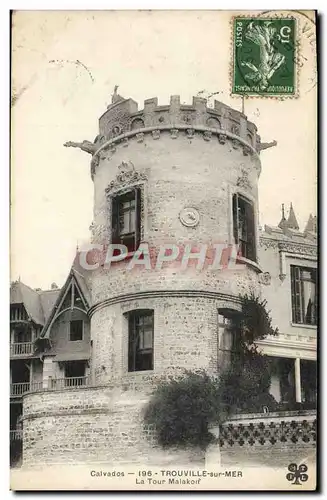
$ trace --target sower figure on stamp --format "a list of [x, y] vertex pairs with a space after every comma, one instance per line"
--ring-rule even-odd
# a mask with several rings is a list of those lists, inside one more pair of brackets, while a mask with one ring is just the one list
[[278, 52], [277, 52], [272, 43], [276, 30], [272, 27], [270, 22], [266, 22], [264, 26], [253, 25], [253, 23], [250, 23], [246, 32], [245, 37], [259, 46], [260, 52], [260, 62], [257, 68], [252, 62], [246, 61], [241, 63], [242, 66], [246, 66], [254, 72], [246, 74], [245, 78], [259, 84], [262, 89], [268, 87], [270, 79], [276, 71], [283, 63], [285, 59], [285, 56]]

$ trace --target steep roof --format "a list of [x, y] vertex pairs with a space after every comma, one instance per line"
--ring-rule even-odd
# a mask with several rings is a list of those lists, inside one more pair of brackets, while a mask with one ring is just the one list
[[312, 214], [310, 214], [308, 221], [305, 228], [305, 232], [308, 232], [317, 233], [317, 218], [316, 216], [312, 216]]
[[60, 301], [64, 294], [73, 276], [88, 306], [90, 305], [91, 299], [86, 272], [79, 263], [78, 253], [75, 258], [72, 266], [64, 286], [60, 290], [59, 288], [48, 290], [33, 289], [20, 281], [12, 282], [10, 288], [10, 304], [23, 304], [30, 319], [35, 323], [44, 327], [43, 332], [50, 322], [56, 311], [55, 306], [58, 306]]
[[11, 283], [10, 292], [10, 304], [23, 304], [28, 315], [31, 320], [35, 323], [42, 326], [45, 322], [45, 317], [44, 312], [42, 307], [39, 293], [35, 290], [26, 285], [19, 281]]
[[87, 308], [90, 306], [90, 302], [91, 298], [87, 285], [87, 281], [82, 274], [72, 267], [68, 276], [65, 283], [61, 289], [52, 307], [51, 311], [43, 328], [40, 337], [43, 338], [48, 338], [50, 333], [49, 328], [52, 322], [55, 318], [56, 313], [65, 295], [67, 290], [74, 280], [79, 290], [83, 297], [86, 304]]
[[55, 303], [60, 292], [60, 291], [59, 287], [58, 289], [42, 291], [38, 292], [39, 294], [42, 307], [44, 314], [45, 321], [47, 321], [48, 317], [49, 317]]
[[299, 226], [296, 218], [292, 203], [291, 202], [290, 207], [289, 216], [287, 222], [287, 227], [292, 229], [299, 230]]

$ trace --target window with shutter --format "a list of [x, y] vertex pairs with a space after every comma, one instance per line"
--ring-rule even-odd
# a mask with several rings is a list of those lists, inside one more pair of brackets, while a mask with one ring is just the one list
[[133, 188], [125, 194], [116, 196], [112, 198], [112, 219], [111, 223], [112, 233], [112, 244], [122, 244], [127, 247], [129, 252], [133, 252], [138, 248], [140, 241], [141, 217], [141, 190], [138, 188]]
[[154, 315], [153, 310], [137, 310], [129, 313], [128, 318], [128, 372], [136, 371], [153, 370], [153, 345], [154, 323]]
[[239, 245], [239, 249], [241, 256], [250, 260], [256, 261], [256, 248], [255, 243], [256, 239], [255, 230], [255, 221], [253, 204], [245, 198], [237, 193], [233, 194], [233, 232], [235, 244]]
[[316, 269], [300, 267], [301, 266], [291, 266], [291, 289], [292, 311], [292, 322], [298, 324], [306, 324], [317, 325], [317, 274]]

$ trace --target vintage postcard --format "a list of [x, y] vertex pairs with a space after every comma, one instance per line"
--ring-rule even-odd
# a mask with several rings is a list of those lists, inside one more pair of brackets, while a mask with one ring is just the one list
[[317, 277], [317, 97], [316, 11], [143, 10], [110, 10], [106, 11], [13, 11], [12, 16], [10, 371], [10, 473], [12, 490], [239, 491], [314, 491], [317, 487], [316, 467], [318, 282]]

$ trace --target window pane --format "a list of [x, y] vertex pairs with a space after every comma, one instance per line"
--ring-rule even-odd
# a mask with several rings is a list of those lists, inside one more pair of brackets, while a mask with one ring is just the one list
[[253, 204], [237, 194], [233, 195], [233, 229], [235, 242], [239, 244], [239, 249], [242, 257], [254, 260], [256, 259], [255, 246], [254, 216]]
[[291, 266], [292, 294], [292, 319], [295, 323], [304, 324], [317, 324], [317, 310], [316, 306], [317, 302], [317, 294], [316, 271], [315, 269], [306, 268], [302, 268], [295, 266]]
[[120, 229], [120, 234], [126, 234], [131, 233], [135, 231], [135, 208], [129, 208], [128, 210], [120, 211], [120, 217], [119, 221]]
[[83, 334], [83, 321], [81, 320], [74, 320], [70, 322], [70, 340], [73, 341], [77, 341], [82, 340]]
[[141, 310], [139, 314], [130, 313], [129, 324], [129, 344], [128, 367], [128, 371], [137, 371], [153, 369], [153, 312], [150, 314]]
[[144, 335], [140, 335], [140, 339], [142, 339], [142, 346], [140, 341], [140, 349], [147, 349], [152, 348], [152, 327], [146, 329], [144, 329], [143, 334]]

